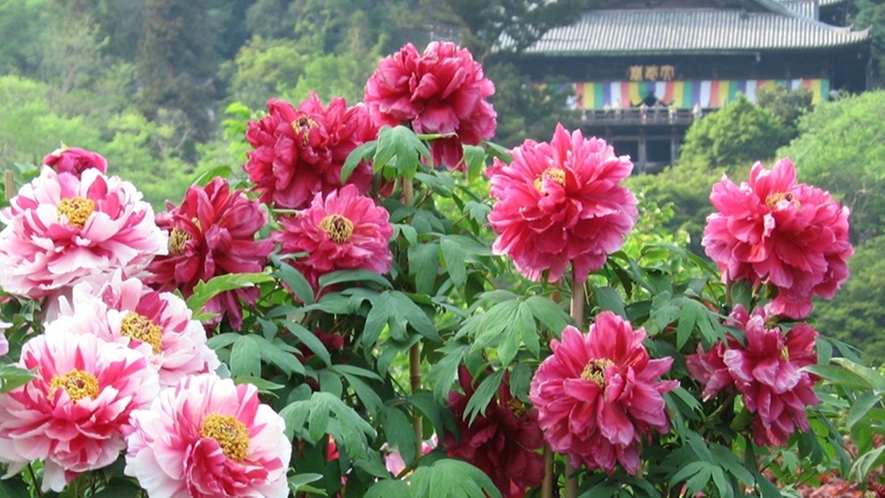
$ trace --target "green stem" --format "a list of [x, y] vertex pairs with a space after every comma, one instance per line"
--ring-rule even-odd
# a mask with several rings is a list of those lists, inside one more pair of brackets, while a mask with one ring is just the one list
[[[421, 389], [420, 354], [420, 342], [416, 342], [409, 350], [409, 374], [411, 391], [414, 395]], [[420, 411], [413, 407], [412, 414], [412, 423], [416, 438], [415, 444], [416, 450], [416, 456], [422, 455], [423, 427], [423, 423]], [[409, 178], [401, 178], [404, 205], [411, 207], [414, 202], [414, 188], [413, 183]]]
[[[572, 277], [570, 309], [570, 313], [576, 327], [580, 330], [583, 328], [584, 306], [584, 287], [583, 282], [578, 282], [577, 276], [573, 273]], [[565, 498], [575, 498], [577, 495], [577, 489], [578, 483], [577, 479], [574, 475], [577, 469], [573, 468], [569, 460], [567, 458], [565, 468], [566, 479], [565, 486]]]

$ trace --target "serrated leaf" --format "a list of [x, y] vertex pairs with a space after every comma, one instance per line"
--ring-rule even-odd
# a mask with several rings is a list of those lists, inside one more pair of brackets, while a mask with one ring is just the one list
[[469, 418], [468, 424], [472, 424], [476, 417], [481, 414], [483, 415], [491, 400], [495, 396], [502, 381], [505, 370], [499, 369], [488, 376], [482, 381], [468, 402], [464, 412], [465, 416]]

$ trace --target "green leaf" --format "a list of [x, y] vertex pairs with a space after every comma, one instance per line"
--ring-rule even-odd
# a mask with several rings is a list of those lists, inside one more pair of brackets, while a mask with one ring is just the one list
[[312, 304], [315, 298], [310, 284], [302, 274], [296, 269], [287, 263], [280, 261], [277, 265], [279, 268], [273, 275], [283, 280], [289, 287], [298, 299], [299, 299], [305, 304]]
[[[133, 482], [126, 479], [112, 479], [102, 490], [92, 495], [93, 498], [136, 498], [141, 496], [141, 488]], [[12, 497], [16, 495], [8, 495]], [[21, 496], [28, 496], [26, 495], [18, 495]]]
[[556, 303], [547, 297], [539, 296], [531, 296], [525, 302], [535, 319], [553, 332], [559, 334], [569, 324], [571, 320], [568, 314]]
[[501, 498], [501, 493], [487, 475], [475, 467], [463, 461], [445, 458], [435, 461], [431, 466], [417, 468], [410, 478], [412, 490], [415, 496], [441, 498]]
[[[431, 159], [430, 153], [427, 147], [411, 129], [403, 126], [390, 127], [385, 126], [379, 131], [378, 144], [374, 155], [375, 171], [391, 169], [395, 171], [394, 176], [402, 176], [409, 180], [414, 179], [415, 175], [421, 164], [421, 158]], [[384, 177], [392, 177], [387, 172]]]
[[272, 342], [259, 335], [251, 334], [253, 335], [242, 336], [254, 342], [260, 353], [261, 358], [270, 363], [280, 368], [287, 376], [291, 376], [293, 372], [303, 375], [305, 371], [303, 366], [297, 358], [297, 349], [290, 346], [278, 339]]
[[243, 384], [250, 384], [256, 387], [261, 393], [273, 395], [272, 391], [281, 389], [287, 386], [269, 381], [258, 377], [238, 377], [233, 379], [234, 383], [238, 385]]
[[251, 335], [240, 335], [233, 344], [230, 357], [230, 366], [232, 377], [259, 377], [261, 370], [261, 352], [258, 344]]
[[802, 368], [807, 371], [837, 385], [863, 390], [874, 389], [868, 380], [840, 366], [826, 365], [810, 365]]
[[409, 275], [414, 277], [416, 291], [421, 294], [432, 295], [433, 293], [439, 266], [439, 245], [435, 241], [411, 246], [407, 249], [409, 265]]
[[527, 398], [533, 374], [531, 368], [525, 362], [518, 362], [513, 368], [510, 373], [509, 379], [510, 391], [511, 395], [524, 401], [528, 399]]
[[469, 417], [468, 423], [472, 424], [476, 417], [481, 414], [483, 415], [491, 400], [495, 396], [502, 381], [505, 370], [500, 368], [484, 379], [469, 400], [465, 409], [465, 416]]
[[322, 342], [316, 335], [299, 324], [285, 319], [283, 322], [287, 330], [303, 344], [313, 353], [323, 361], [325, 365], [329, 366], [332, 364], [330, 353]]
[[470, 145], [464, 145], [464, 160], [468, 174], [468, 180], [472, 181], [480, 176], [485, 168], [485, 151], [482, 147]]
[[416, 179], [427, 185], [437, 194], [447, 198], [452, 196], [453, 190], [455, 187], [455, 181], [453, 177], [446, 173], [440, 173], [436, 171], [432, 171], [430, 174], [418, 172], [415, 176]]
[[596, 300], [601, 310], [606, 310], [611, 311], [620, 316], [626, 318], [625, 305], [620, 295], [611, 287], [604, 286], [595, 288], [595, 292]]
[[[321, 480], [324, 476], [322, 474], [312, 473], [304, 473], [300, 474], [297, 474], [289, 478], [288, 481], [289, 488], [292, 493], [296, 493], [307, 484]], [[324, 497], [325, 493], [323, 493]]]
[[342, 168], [340, 176], [340, 180], [342, 184], [345, 184], [347, 180], [352, 173], [361, 162], [366, 161], [376, 155], [377, 142], [374, 141], [364, 143], [353, 150], [348, 155]]
[[881, 394], [870, 391], [867, 391], [857, 398], [848, 411], [845, 422], [848, 429], [851, 429], [855, 424], [866, 416], [869, 411], [881, 401]]
[[436, 402], [431, 394], [426, 392], [419, 392], [409, 396], [407, 400], [410, 404], [416, 407], [430, 422], [433, 427], [436, 434], [443, 434], [446, 427], [450, 425], [454, 425], [454, 420], [449, 411], [442, 405]]
[[450, 341], [444, 346], [436, 350], [437, 353], [445, 353], [436, 363], [431, 366], [426, 379], [434, 385], [434, 398], [443, 403], [447, 403], [448, 394], [457, 374], [458, 367], [471, 349], [471, 345], [460, 344], [454, 341]]
[[448, 237], [443, 237], [440, 242], [440, 247], [443, 261], [453, 284], [458, 288], [464, 287], [466, 281], [466, 265], [467, 253], [459, 242], [452, 238]]
[[309, 431], [308, 435], [310, 442], [315, 444], [319, 442], [325, 434], [329, 425], [331, 405], [330, 402], [330, 396], [319, 396], [322, 395], [328, 395], [328, 393], [319, 392], [314, 394], [311, 398], [310, 405], [310, 413], [308, 417]]
[[407, 482], [401, 480], [387, 479], [382, 479], [370, 487], [365, 494], [365, 498], [412, 498], [411, 488]]
[[8, 392], [26, 384], [37, 377], [34, 372], [11, 365], [0, 365], [0, 393]]
[[383, 407], [383, 402], [380, 397], [372, 387], [355, 375], [344, 373], [342, 375], [356, 394], [359, 399], [365, 407], [370, 416], [375, 416]]
[[261, 283], [272, 282], [274, 278], [269, 275], [261, 273], [237, 273], [233, 274], [227, 274], [214, 277], [207, 282], [199, 281], [194, 289], [194, 294], [189, 297], [186, 302], [189, 309], [195, 314], [199, 314], [206, 303], [215, 296], [223, 292], [243, 288], [251, 287]]
[[285, 433], [288, 439], [292, 439], [297, 435], [301, 434], [310, 411], [310, 400], [299, 400], [291, 403], [284, 408], [279, 413], [285, 424]]
[[752, 472], [746, 468], [738, 457], [731, 449], [716, 443], [709, 443], [709, 449], [714, 456], [716, 462], [723, 468], [738, 479], [744, 484], [751, 487], [755, 482]]
[[394, 312], [391, 300], [391, 292], [385, 291], [372, 301], [372, 306], [368, 313], [365, 321], [362, 335], [360, 340], [364, 348], [368, 349], [374, 347], [389, 319], [390, 315]]
[[410, 297], [403, 293], [394, 290], [391, 294], [391, 301], [398, 315], [404, 317], [409, 326], [410, 326], [425, 338], [435, 342], [440, 342], [441, 339], [435, 326], [425, 313]]
[[408, 417], [403, 411], [398, 408], [389, 406], [384, 406], [382, 410], [381, 424], [390, 446], [399, 450], [404, 462], [408, 465], [416, 459], [416, 444], [415, 432]]
[[376, 283], [386, 288], [393, 288], [388, 280], [381, 275], [370, 270], [358, 269], [356, 270], [339, 270], [324, 275], [319, 278], [319, 286], [321, 289], [332, 285], [349, 282], [371, 282]]

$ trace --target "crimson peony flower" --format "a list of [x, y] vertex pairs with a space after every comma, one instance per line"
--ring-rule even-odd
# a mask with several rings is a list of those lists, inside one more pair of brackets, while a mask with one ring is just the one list
[[[269, 115], [248, 125], [246, 137], [255, 150], [248, 153], [248, 161], [244, 168], [263, 202], [283, 208], [304, 209], [316, 193], [327, 194], [343, 186], [340, 180], [341, 170], [348, 154], [363, 143], [376, 139], [378, 130], [363, 103], [349, 108], [343, 98], [333, 99], [329, 106], [324, 108], [316, 94], [312, 92], [310, 97], [301, 103], [297, 110], [285, 101], [273, 99], [267, 102]], [[366, 193], [372, 185], [373, 171], [369, 164], [361, 163], [348, 178], [347, 183], [356, 185], [361, 193]]]
[[[147, 269], [151, 274], [144, 281], [161, 291], [179, 290], [185, 298], [192, 296], [197, 283], [223, 274], [262, 272], [274, 243], [269, 240], [255, 241], [255, 234], [268, 222], [268, 216], [257, 201], [250, 201], [242, 191], [232, 191], [224, 178], [216, 178], [205, 187], [193, 186], [186, 193], [180, 207], [176, 208], [170, 203], [167, 211], [157, 215], [157, 225], [169, 232], [168, 255], [155, 259]], [[223, 292], [214, 297], [204, 306], [204, 311], [218, 314], [208, 322], [212, 326], [227, 317], [232, 327], [238, 330], [242, 325], [242, 311], [238, 298], [253, 305], [258, 297], [258, 288], [252, 287]]]
[[270, 236], [281, 244], [283, 253], [294, 254], [306, 252], [306, 257], [296, 259], [290, 263], [301, 272], [317, 291], [319, 277], [333, 271], [347, 269], [366, 269], [382, 274], [390, 270], [392, 258], [388, 243], [393, 234], [387, 211], [377, 205], [368, 197], [360, 196], [355, 186], [349, 185], [338, 191], [330, 193], [325, 199], [318, 192], [309, 208], [294, 217], [280, 219], [283, 230], [275, 232]]
[[668, 433], [670, 426], [661, 394], [676, 388], [679, 381], [658, 381], [658, 377], [669, 370], [673, 358], [651, 359], [642, 343], [646, 335], [643, 327], [634, 331], [629, 323], [610, 311], [600, 313], [586, 335], [570, 325], [563, 330], [561, 341], [553, 340], [551, 344], [553, 355], [543, 361], [532, 380], [529, 398], [539, 412], [539, 423], [552, 450], [566, 454], [576, 468], [583, 462], [591, 470], [600, 468], [611, 474], [618, 462], [630, 473], [638, 472], [640, 448], [643, 436], [650, 436], [653, 429], [660, 433]]
[[484, 415], [478, 415], [470, 424], [464, 418], [467, 405], [474, 392], [473, 379], [466, 367], [462, 365], [459, 369], [459, 383], [465, 394], [454, 391], [449, 394], [449, 407], [455, 415], [461, 439], [446, 431], [443, 443], [449, 456], [463, 459], [486, 473], [505, 497], [522, 496], [526, 489], [540, 485], [544, 474], [543, 456], [535, 450], [543, 448], [543, 436], [537, 420], [538, 414], [534, 408], [527, 409], [520, 400], [511, 396], [508, 383], [504, 382], [500, 385], [497, 398], [493, 398], [485, 410]]
[[54, 151], [43, 159], [43, 164], [52, 168], [59, 173], [70, 173], [75, 176], [80, 177], [83, 171], [92, 168], [98, 169], [102, 173], [106, 173], [107, 169], [107, 162], [100, 154], [79, 148], [73, 148], [63, 147]]
[[251, 384], [235, 385], [233, 381], [209, 373], [184, 378], [176, 386], [164, 389], [148, 407], [133, 412], [131, 419], [135, 430], [127, 438], [128, 447], [124, 473], [137, 479], [150, 497], [190, 497], [194, 498], [251, 497], [286, 498], [289, 494], [286, 478], [292, 447], [284, 432], [285, 424], [282, 418], [269, 407], [260, 403], [257, 389]]
[[431, 142], [431, 151], [434, 162], [450, 169], [464, 170], [462, 144], [476, 145], [494, 135], [496, 124], [496, 112], [486, 99], [495, 92], [494, 84], [484, 76], [481, 65], [473, 59], [469, 51], [450, 42], [432, 42], [420, 56], [413, 44], [408, 44], [395, 54], [380, 61], [377, 69], [367, 82], [364, 100], [369, 107], [373, 118], [381, 124], [393, 126], [408, 124], [419, 134], [455, 134]]
[[813, 390], [814, 380], [808, 372], [801, 371], [802, 367], [817, 364], [817, 358], [814, 349], [817, 332], [810, 325], [803, 323], [792, 328], [785, 334], [778, 328], [766, 328], [766, 322], [770, 317], [763, 308], [758, 308], [751, 315], [739, 304], [729, 317], [733, 325], [742, 329], [746, 337], [746, 346], [729, 336], [727, 348], [716, 353], [726, 368], [731, 382], [726, 381], [720, 367], [716, 368], [716, 378], [720, 379], [712, 387], [703, 371], [693, 370], [691, 366], [696, 360], [691, 357], [687, 358], [690, 373], [706, 385], [705, 396], [709, 390], [712, 396], [720, 389], [734, 385], [742, 395], [744, 404], [750, 412], [756, 414], [753, 424], [753, 436], [757, 445], [784, 446], [797, 426], [804, 431], [809, 430], [805, 406], [818, 404], [819, 400]]
[[513, 161], [509, 166], [496, 158], [488, 173], [491, 180], [490, 195], [498, 200], [488, 218], [498, 236], [493, 246], [495, 254], [505, 254], [512, 258], [519, 272], [532, 280], [541, 280], [542, 272], [549, 271], [548, 281], [555, 281], [563, 274], [570, 261], [578, 283], [585, 281], [588, 273], [602, 267], [607, 255], [621, 248], [637, 217], [636, 199], [630, 191], [617, 183], [630, 175], [632, 164], [627, 156], [617, 157], [604, 140], [593, 138], [585, 140], [578, 129], [571, 136], [559, 123], [550, 144], [526, 140], [523, 145], [512, 150]]
[[14, 471], [20, 470], [25, 461], [44, 460], [43, 490], [61, 491], [72, 478], [81, 473], [106, 466], [114, 462], [125, 447], [124, 434], [129, 430], [130, 412], [154, 399], [159, 390], [156, 371], [150, 367], [142, 354], [117, 344], [104, 342], [92, 335], [70, 334], [63, 323], [57, 322], [57, 326], [48, 326], [45, 333], [28, 341], [23, 347], [19, 367], [33, 369], [37, 377], [21, 387], [0, 395], [0, 443], [4, 460], [13, 462]]
[[6, 225], [0, 234], [0, 285], [5, 291], [34, 299], [42, 298], [57, 289], [72, 285], [82, 278], [121, 269], [129, 275], [145, 267], [153, 256], [166, 253], [166, 237], [156, 225], [152, 208], [132, 184], [117, 177], [107, 177], [96, 168], [86, 169], [80, 178], [68, 173], [57, 173], [48, 167], [43, 167], [40, 176], [21, 188], [20, 193], [10, 200], [10, 206], [0, 211], [0, 222]]
[[71, 333], [92, 334], [107, 342], [115, 342], [140, 352], [146, 356], [150, 364], [157, 368], [161, 387], [171, 386], [187, 375], [214, 372], [220, 363], [216, 353], [206, 345], [206, 334], [201, 323], [191, 318], [191, 313], [184, 300], [172, 293], [166, 292], [156, 292], [135, 278], [126, 279], [118, 272], [101, 286], [90, 282], [83, 282], [73, 287], [71, 304], [62, 296], [59, 314], [54, 323], [62, 324]]
[[723, 358], [726, 346], [723, 342], [717, 341], [713, 346], [710, 351], [705, 353], [701, 344], [697, 346], [697, 352], [686, 356], [686, 366], [690, 374], [704, 386], [703, 395], [705, 401], [716, 395], [720, 390], [734, 387], [734, 379], [725, 364]]
[[708, 217], [702, 243], [708, 256], [718, 263], [724, 278], [735, 280], [747, 279], [754, 285], [769, 283], [778, 289], [778, 294], [770, 303], [772, 313], [798, 319], [808, 316], [812, 310], [812, 298], [816, 295], [830, 300], [849, 274], [847, 259], [854, 253], [848, 239], [848, 208], [839, 206], [828, 193], [804, 184], [796, 184], [796, 170], [789, 159], [781, 159], [768, 171], [758, 162], [752, 168], [749, 181], [736, 185], [726, 177], [714, 186], [710, 198], [717, 211]]

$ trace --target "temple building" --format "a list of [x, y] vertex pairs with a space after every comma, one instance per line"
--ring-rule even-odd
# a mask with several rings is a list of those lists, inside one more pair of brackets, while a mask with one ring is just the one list
[[632, 156], [639, 172], [653, 171], [674, 162], [687, 127], [704, 114], [735, 100], [740, 92], [754, 103], [759, 89], [781, 84], [793, 89], [803, 86], [812, 91], [814, 104], [840, 91], [859, 92], [868, 89], [871, 67], [869, 30], [859, 31], [845, 25], [847, 0], [618, 0], [603, 9], [585, 12], [571, 25], [550, 30], [542, 38], [519, 55], [511, 56], [518, 68], [538, 83], [558, 78], [575, 91], [570, 103], [580, 117], [571, 127], [579, 126], [588, 134], [604, 137], [615, 144], [618, 151]]

